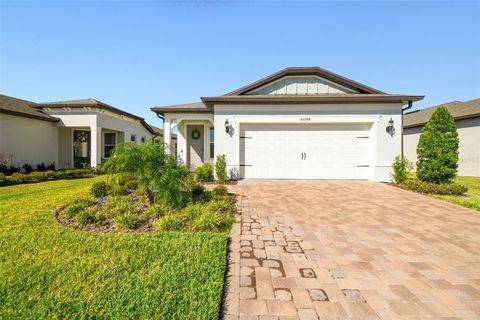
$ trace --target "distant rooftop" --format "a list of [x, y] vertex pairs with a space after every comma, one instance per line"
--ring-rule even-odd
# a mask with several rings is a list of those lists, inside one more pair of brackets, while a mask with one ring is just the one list
[[155, 134], [155, 130], [151, 126], [145, 122], [144, 118], [138, 116], [127, 112], [118, 108], [112, 106], [101, 101], [92, 98], [83, 99], [62, 101], [49, 102], [36, 104], [36, 107], [41, 108], [62, 108], [66, 107], [73, 108], [81, 108], [88, 107], [99, 108], [107, 110], [114, 113], [132, 118], [136, 120], [139, 120], [146, 129], [153, 134]]
[[59, 119], [55, 117], [49, 115], [45, 113], [41, 110], [37, 109], [37, 104], [33, 102], [12, 97], [0, 94], [0, 113], [8, 114], [26, 117], [35, 119], [40, 120], [55, 122], [59, 121]]
[[408, 128], [412, 127], [421, 126], [425, 124], [429, 120], [431, 116], [437, 108], [441, 107], [445, 107], [453, 117], [456, 121], [457, 120], [476, 117], [480, 117], [480, 98], [472, 100], [463, 102], [459, 101], [454, 101], [423, 109], [416, 111], [411, 112], [404, 115], [403, 124], [404, 128]]

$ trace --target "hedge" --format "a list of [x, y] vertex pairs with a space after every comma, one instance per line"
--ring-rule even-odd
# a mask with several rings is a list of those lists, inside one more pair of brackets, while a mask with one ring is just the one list
[[0, 186], [16, 185], [17, 184], [34, 183], [48, 181], [64, 179], [70, 179], [83, 178], [90, 177], [94, 175], [92, 171], [88, 169], [75, 169], [77, 170], [54, 171], [36, 172], [32, 172], [28, 174], [14, 173], [10, 176], [6, 176], [0, 172]]
[[416, 179], [408, 179], [403, 182], [399, 184], [400, 187], [411, 190], [423, 193], [445, 195], [461, 195], [465, 194], [468, 190], [466, 186], [460, 184], [454, 183], [442, 183], [438, 184], [434, 183], [426, 182]]

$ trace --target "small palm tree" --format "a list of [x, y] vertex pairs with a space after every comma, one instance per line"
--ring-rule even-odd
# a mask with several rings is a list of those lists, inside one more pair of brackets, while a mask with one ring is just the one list
[[167, 154], [165, 145], [154, 141], [148, 141], [142, 144], [138, 144], [130, 142], [122, 143], [116, 146], [112, 152], [111, 155], [104, 165], [103, 170], [108, 173], [113, 175], [118, 182], [120, 178], [134, 176], [138, 181], [138, 185], [139, 189], [143, 190], [147, 206], [151, 206], [156, 200], [157, 195], [160, 195], [164, 200], [174, 204], [178, 203], [178, 200], [181, 189], [189, 190], [191, 177], [190, 171], [187, 167], [180, 163], [172, 156]]

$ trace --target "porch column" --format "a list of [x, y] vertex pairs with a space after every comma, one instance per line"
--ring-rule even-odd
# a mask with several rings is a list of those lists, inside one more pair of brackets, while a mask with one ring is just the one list
[[164, 143], [167, 144], [167, 152], [170, 153], [173, 149], [171, 143], [171, 124], [170, 119], [166, 118], [165, 117], [164, 126]]
[[90, 129], [91, 138], [90, 141], [91, 147], [90, 153], [90, 157], [91, 167], [95, 167], [96, 168], [100, 166], [101, 164], [101, 157], [102, 151], [101, 153], [102, 137], [102, 128], [97, 126], [91, 126]]

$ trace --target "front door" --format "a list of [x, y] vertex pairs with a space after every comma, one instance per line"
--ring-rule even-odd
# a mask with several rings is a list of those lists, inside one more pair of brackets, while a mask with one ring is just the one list
[[187, 164], [193, 167], [196, 167], [202, 165], [204, 161], [204, 125], [187, 125]]
[[75, 168], [86, 168], [90, 167], [90, 131], [82, 130], [73, 130], [73, 159]]

